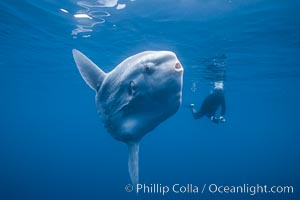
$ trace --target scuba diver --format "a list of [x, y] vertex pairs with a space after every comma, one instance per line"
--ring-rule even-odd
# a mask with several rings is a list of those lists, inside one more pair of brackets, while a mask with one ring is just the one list
[[[222, 123], [226, 122], [225, 116], [226, 108], [224, 92], [224, 82], [226, 74], [226, 62], [225, 64], [226, 55], [222, 55], [210, 58], [203, 58], [201, 65], [205, 67], [202, 70], [202, 74], [201, 74], [203, 78], [208, 80], [213, 84], [213, 88], [211, 93], [204, 99], [200, 108], [198, 111], [195, 108], [194, 104], [187, 105], [186, 107], [190, 108], [192, 112], [194, 119], [199, 119], [203, 117], [203, 116], [207, 116], [212, 122], [217, 124], [221, 122]], [[218, 118], [216, 114], [220, 107], [220, 113]]]
[[[207, 116], [213, 122], [218, 124], [220, 122], [224, 123], [226, 120], [224, 116], [225, 115], [226, 107], [224, 94], [223, 87], [223, 82], [215, 82], [214, 85], [213, 92], [205, 98], [198, 112], [195, 108], [193, 103], [186, 107], [191, 108], [191, 109], [194, 119], [198, 119], [204, 117], [202, 116]], [[217, 117], [216, 116], [216, 111], [217, 111], [220, 106], [221, 110], [219, 118]]]

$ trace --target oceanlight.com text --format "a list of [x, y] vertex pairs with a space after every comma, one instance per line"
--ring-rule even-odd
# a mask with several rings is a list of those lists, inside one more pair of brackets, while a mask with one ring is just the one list
[[294, 187], [290, 185], [278, 186], [271, 186], [259, 184], [251, 185], [252, 184], [233, 185], [229, 185], [207, 184], [200, 185], [192, 184], [180, 184], [176, 183], [172, 185], [156, 184], [138, 184], [135, 186], [128, 184], [124, 187], [126, 192], [134, 192], [142, 194], [153, 194], [166, 195], [170, 193], [179, 194], [202, 194], [206, 193], [217, 194], [244, 194], [253, 196], [259, 194], [294, 194]]

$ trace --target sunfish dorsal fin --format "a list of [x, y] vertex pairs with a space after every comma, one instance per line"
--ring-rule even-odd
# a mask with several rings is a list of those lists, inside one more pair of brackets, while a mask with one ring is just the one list
[[80, 73], [82, 77], [89, 86], [96, 91], [98, 90], [98, 89], [101, 85], [106, 75], [107, 74], [100, 69], [100, 68], [81, 52], [75, 49], [72, 50], [72, 51], [75, 62]]

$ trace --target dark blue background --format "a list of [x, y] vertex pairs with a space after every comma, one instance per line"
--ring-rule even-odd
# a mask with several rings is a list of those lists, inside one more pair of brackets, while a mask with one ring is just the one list
[[[150, 199], [161, 199], [160, 195], [137, 195], [124, 192], [124, 186], [130, 182], [127, 166], [127, 148], [125, 144], [116, 141], [106, 132], [99, 119], [94, 102], [94, 92], [88, 88], [78, 73], [71, 54], [73, 47], [81, 50], [104, 70], [108, 72], [127, 57], [144, 50], [170, 50], [175, 52], [185, 68], [183, 95], [183, 104], [195, 103], [198, 108], [202, 100], [210, 91], [211, 84], [202, 71], [201, 59], [223, 54], [227, 55], [225, 90], [228, 109], [226, 115], [228, 123], [217, 125], [213, 124], [207, 119], [193, 120], [189, 111], [183, 107], [173, 116], [149, 134], [140, 143], [140, 175], [142, 183], [156, 183], [171, 185], [175, 183], [200, 185], [213, 183], [227, 185], [257, 184], [278, 185], [294, 185], [294, 194], [266, 194], [254, 196], [254, 199], [297, 199], [299, 195], [299, 175], [300, 73], [300, 6], [298, 1], [261, 0], [249, 1], [227, 1], [223, 0], [203, 1], [190, 0], [182, 1], [119, 1], [128, 5], [125, 9], [99, 8], [110, 13], [105, 23], [96, 25], [89, 38], [84, 38], [80, 33], [76, 39], [70, 35], [77, 22], [71, 15], [81, 9], [74, 1], [11, 1], [5, 0], [0, 2], [0, 84], [1, 90], [0, 111], [0, 199], [127, 199], [137, 198]], [[178, 195], [170, 194], [164, 199], [252, 199], [252, 196], [236, 194], [222, 195], [211, 194], [199, 195], [188, 194]], [[69, 15], [58, 10], [61, 8], [69, 9]], [[193, 83], [197, 91], [192, 92]]]

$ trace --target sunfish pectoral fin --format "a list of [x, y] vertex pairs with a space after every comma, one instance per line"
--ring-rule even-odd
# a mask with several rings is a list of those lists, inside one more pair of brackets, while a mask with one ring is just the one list
[[72, 51], [75, 62], [79, 71], [81, 75], [85, 81], [90, 87], [96, 91], [98, 90], [98, 89], [101, 85], [106, 75], [106, 73], [104, 72], [95, 64], [87, 57], [82, 53], [79, 51], [75, 49], [72, 50]]
[[128, 143], [128, 167], [131, 180], [132, 183], [135, 188], [139, 182], [139, 144], [138, 142], [136, 143]]

